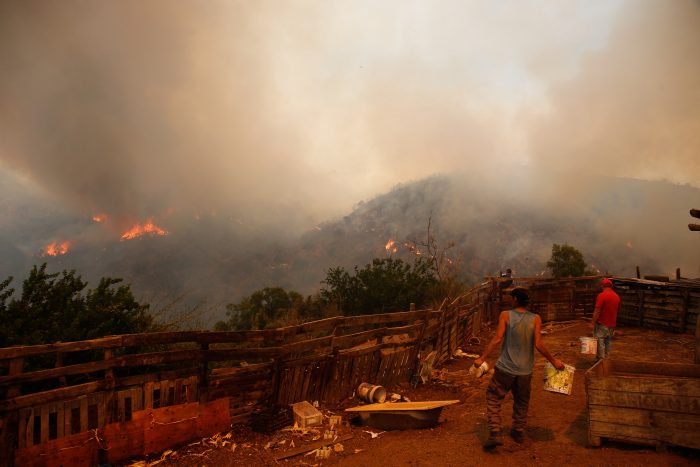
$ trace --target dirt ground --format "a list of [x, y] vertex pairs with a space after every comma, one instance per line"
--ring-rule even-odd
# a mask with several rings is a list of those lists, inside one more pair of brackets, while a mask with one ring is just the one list
[[[551, 352], [576, 369], [572, 394], [568, 396], [544, 391], [542, 387], [544, 359], [537, 353], [525, 443], [521, 446], [505, 435], [505, 444], [492, 452], [483, 451], [482, 445], [488, 434], [485, 413], [485, 392], [490, 376], [479, 379], [464, 378], [452, 387], [437, 380], [414, 389], [407, 385], [387, 389], [407, 396], [411, 401], [460, 399], [461, 403], [444, 408], [438, 427], [431, 429], [384, 432], [373, 438], [371, 432], [377, 433], [382, 430], [355, 426], [346, 428], [344, 433], [352, 433], [355, 437], [342, 443], [342, 452], [333, 451], [328, 459], [318, 460], [313, 456], [300, 455], [287, 460], [275, 461], [274, 456], [289, 449], [291, 441], [297, 447], [311, 443], [313, 434], [302, 435], [287, 431], [279, 431], [268, 436], [255, 433], [247, 429], [235, 429], [228, 439], [234, 444], [218, 447], [200, 444], [183, 447], [165, 456], [153, 456], [139, 464], [210, 466], [268, 465], [417, 466], [534, 465], [610, 465], [614, 466], [645, 465], [661, 466], [700, 465], [700, 451], [670, 446], [666, 452], [657, 452], [654, 448], [606, 441], [598, 448], [587, 448], [587, 421], [584, 373], [593, 363], [594, 356], [580, 355], [578, 336], [590, 335], [587, 323], [581, 322], [554, 325], [544, 339]], [[614, 338], [611, 358], [666, 362], [692, 363], [695, 340], [690, 336], [633, 328], [620, 328]], [[467, 370], [472, 365], [472, 358], [460, 358], [449, 361], [441, 367], [452, 373]], [[358, 404], [353, 400], [347, 400], [335, 407], [320, 406], [325, 415], [342, 415], [345, 421], [350, 419], [342, 409]], [[505, 434], [509, 430], [512, 399], [509, 394], [502, 408]], [[479, 345], [463, 346], [463, 352], [481, 353], [491, 336], [483, 335]], [[496, 361], [494, 355], [489, 358], [490, 365]]]

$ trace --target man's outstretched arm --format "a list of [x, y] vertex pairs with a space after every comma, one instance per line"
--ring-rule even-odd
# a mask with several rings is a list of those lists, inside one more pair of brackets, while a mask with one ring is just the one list
[[485, 360], [493, 351], [496, 347], [500, 345], [503, 339], [505, 333], [507, 316], [507, 311], [505, 311], [500, 313], [496, 334], [488, 344], [487, 348], [481, 356], [474, 361], [474, 366], [480, 366]]
[[563, 370], [565, 367], [563, 362], [557, 358], [553, 357], [545, 345], [541, 338], [541, 324], [542, 324], [540, 316], [536, 314], [535, 321], [535, 347], [553, 366], [559, 370]]

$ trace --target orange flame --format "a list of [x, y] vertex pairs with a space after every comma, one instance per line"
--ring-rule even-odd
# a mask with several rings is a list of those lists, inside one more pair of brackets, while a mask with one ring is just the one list
[[395, 241], [391, 239], [390, 239], [385, 246], [386, 251], [387, 250], [391, 250], [393, 245], [394, 245]]
[[92, 216], [92, 220], [98, 223], [102, 223], [102, 222], [106, 221], [107, 217], [105, 214], [97, 214]]
[[167, 231], [157, 226], [153, 223], [152, 219], [148, 219], [147, 222], [142, 225], [137, 223], [133, 227], [121, 235], [121, 240], [129, 240], [148, 234], [163, 236], [168, 235]]
[[56, 241], [51, 243], [44, 248], [43, 253], [44, 256], [57, 256], [66, 254], [69, 250], [71, 246], [71, 242], [69, 241], [60, 242], [60, 243]]

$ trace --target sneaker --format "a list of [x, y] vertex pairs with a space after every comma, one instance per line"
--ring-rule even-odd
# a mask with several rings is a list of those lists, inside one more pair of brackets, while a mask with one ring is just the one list
[[498, 446], [503, 446], [503, 440], [501, 432], [491, 432], [484, 445], [484, 449], [492, 449]]
[[510, 434], [512, 438], [516, 443], [521, 444], [524, 442], [525, 438], [524, 431], [520, 430], [516, 430], [514, 429], [512, 430], [511, 430]]

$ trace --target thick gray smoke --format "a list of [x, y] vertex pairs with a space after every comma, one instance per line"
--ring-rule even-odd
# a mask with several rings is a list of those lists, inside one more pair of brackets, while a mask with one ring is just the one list
[[[80, 244], [114, 243], [114, 234], [148, 218], [171, 231], [172, 252], [201, 238], [193, 258], [212, 258], [225, 263], [217, 280], [228, 282], [228, 271], [238, 270], [242, 251], [263, 270], [279, 272], [288, 259], [267, 242], [267, 257], [256, 256], [250, 239], [291, 238], [325, 220], [350, 212], [352, 206], [402, 183], [437, 174], [455, 175], [470, 189], [445, 200], [441, 221], [469, 249], [487, 251], [488, 245], [469, 243], [472, 238], [492, 238], [467, 232], [473, 221], [492, 215], [494, 226], [524, 205], [537, 210], [541, 222], [570, 222], [585, 213], [601, 257], [622, 248], [670, 258], [663, 272], [676, 265], [692, 268], [698, 257], [680, 263], [692, 240], [679, 220], [691, 206], [668, 204], [669, 188], [647, 191], [608, 177], [630, 177], [700, 186], [700, 7], [699, 1], [538, 1], [505, 5], [495, 2], [367, 0], [309, 1], [86, 1], [0, 0], [0, 182], [17, 178], [42, 201], [35, 203], [4, 182], [0, 236], [8, 259], [34, 255], [46, 242], [69, 238]], [[518, 230], [508, 223], [509, 241], [498, 247], [504, 262], [533, 255], [538, 231], [513, 239]], [[583, 233], [559, 236], [553, 227], [537, 245], [540, 263], [550, 242], [583, 241]], [[111, 261], [94, 274], [111, 273], [127, 246], [106, 251]], [[190, 284], [186, 261], [169, 252], [183, 283]], [[318, 250], [320, 268], [334, 266], [334, 258]], [[107, 214], [108, 223], [95, 225], [88, 219], [95, 214]], [[218, 230], [201, 239], [206, 224]], [[85, 262], [100, 263], [84, 251]], [[470, 264], [477, 276], [483, 264]], [[601, 212], [613, 205], [619, 212]], [[262, 278], [250, 286], [267, 285]]]
[[[548, 90], [549, 102], [538, 116], [529, 116], [529, 137], [533, 161], [540, 166], [557, 169], [566, 174], [574, 173], [580, 176], [592, 173], [648, 179], [664, 179], [700, 186], [700, 55], [700, 2], [688, 0], [671, 2], [645, 1], [630, 2], [617, 18], [604, 49], [584, 55], [575, 76], [555, 83]], [[571, 177], [555, 187], [571, 186]]]
[[152, 215], [161, 219], [171, 213], [216, 213], [267, 225], [283, 223], [294, 230], [346, 211], [352, 204], [401, 182], [456, 170], [494, 174], [512, 166], [545, 164], [561, 169], [568, 188], [571, 170], [606, 165], [605, 171], [617, 175], [667, 179], [700, 185], [698, 113], [698, 2], [671, 2], [542, 2], [504, 7], [447, 0], [439, 2], [306, 2], [110, 2], [33, 0], [0, 4], [0, 165], [25, 175], [57, 197], [88, 214], [106, 212], [120, 228]]

